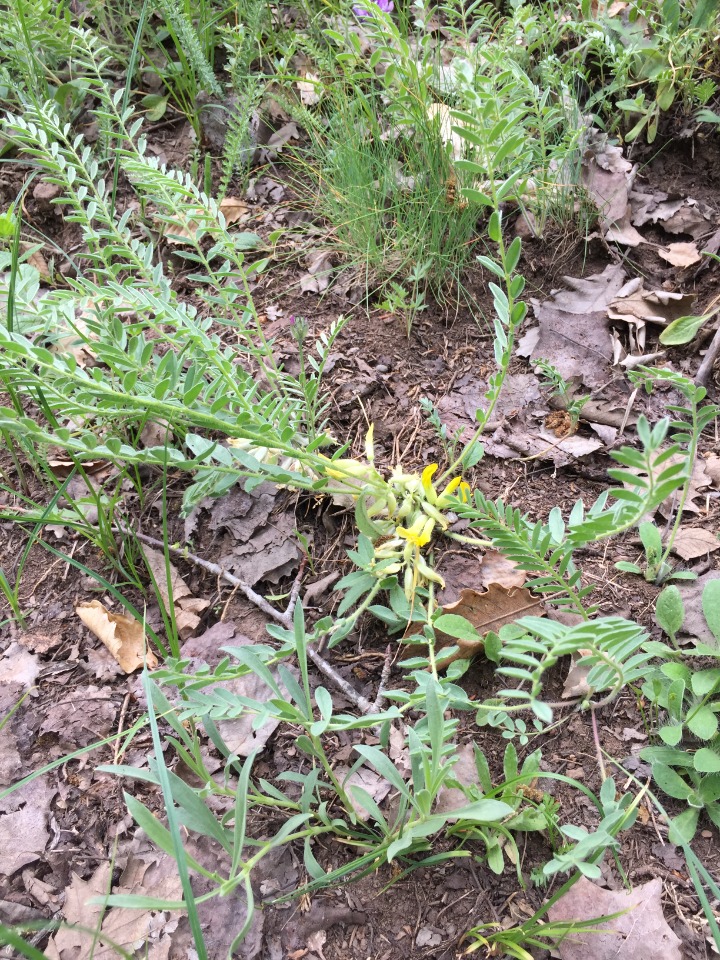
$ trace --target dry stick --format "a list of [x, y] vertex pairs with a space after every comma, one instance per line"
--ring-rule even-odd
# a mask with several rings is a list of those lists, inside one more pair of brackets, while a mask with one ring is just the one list
[[[288, 629], [292, 629], [293, 623], [292, 614], [297, 596], [291, 594], [290, 603], [286, 611], [278, 611], [247, 584], [217, 564], [206, 560], [182, 548], [172, 546], [145, 534], [136, 531], [132, 534], [139, 540], [150, 546], [165, 549], [205, 569], [216, 576], [220, 577], [238, 589], [252, 603], [277, 622]], [[358, 692], [319, 654], [311, 647], [307, 647], [307, 654], [320, 672], [335, 684], [356, 707], [364, 713], [375, 713], [379, 710]], [[121, 532], [130, 533], [121, 526]], [[298, 593], [300, 584], [296, 581]]]
[[385, 698], [385, 692], [389, 679], [392, 667], [392, 661], [393, 649], [392, 645], [388, 645], [386, 649], [385, 660], [378, 688], [377, 695], [371, 709], [371, 713], [379, 713]]
[[706, 386], [709, 379], [712, 368], [720, 352], [720, 326], [719, 326], [700, 366], [694, 379], [695, 384], [699, 386]]
[[590, 706], [592, 733], [593, 731], [593, 738], [602, 781], [603, 783], [607, 778], [607, 774], [603, 758], [602, 749], [600, 742], [596, 716], [596, 706], [592, 703]]

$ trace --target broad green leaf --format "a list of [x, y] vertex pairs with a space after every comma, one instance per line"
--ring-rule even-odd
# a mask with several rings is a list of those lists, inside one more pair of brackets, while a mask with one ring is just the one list
[[695, 768], [698, 772], [705, 773], [716, 773], [720, 772], [720, 755], [714, 750], [708, 747], [701, 747], [694, 755], [693, 759]]
[[711, 668], [711, 669], [699, 671], [692, 676], [691, 685], [693, 691], [698, 697], [703, 697], [715, 689], [720, 682], [720, 668]]
[[720, 798], [720, 775], [716, 774], [711, 774], [704, 777], [701, 781], [698, 788], [698, 793], [704, 803], [710, 803], [714, 802]]
[[686, 800], [692, 795], [692, 789], [675, 771], [661, 763], [655, 762], [652, 766], [653, 777], [660, 788], [669, 796], [677, 799]]
[[665, 588], [657, 598], [656, 607], [656, 616], [658, 624], [669, 636], [674, 637], [682, 626], [685, 614], [681, 593], [677, 587], [672, 585]]
[[707, 321], [711, 318], [712, 314], [702, 316], [685, 316], [678, 318], [665, 327], [659, 337], [660, 343], [666, 346], [675, 346], [685, 344], [692, 340]]
[[699, 810], [695, 808], [688, 808], [678, 816], [671, 819], [669, 823], [669, 839], [671, 843], [678, 845], [686, 844], [691, 842], [695, 834], [697, 827], [699, 815]]
[[682, 737], [682, 724], [676, 724], [674, 725], [664, 725], [658, 729], [658, 735], [666, 745], [673, 747], [679, 743]]
[[464, 617], [454, 614], [441, 614], [434, 622], [435, 628], [443, 633], [455, 638], [470, 641], [477, 641], [481, 640], [481, 636], [473, 625]]
[[696, 710], [686, 718], [686, 725], [695, 736], [703, 740], [709, 740], [718, 732], [718, 719], [716, 714], [711, 710], [709, 706], [705, 705]]
[[702, 597], [702, 603], [703, 613], [708, 626], [717, 641], [720, 645], [720, 578], [709, 580], [704, 587]]

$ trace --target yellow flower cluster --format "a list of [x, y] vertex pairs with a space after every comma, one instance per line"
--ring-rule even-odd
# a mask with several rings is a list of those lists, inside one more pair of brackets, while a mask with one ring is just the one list
[[422, 554], [422, 549], [429, 544], [436, 528], [446, 530], [450, 522], [444, 512], [452, 505], [454, 495], [464, 500], [468, 497], [469, 487], [459, 476], [450, 481], [440, 493], [436, 488], [432, 479], [438, 468], [438, 464], [430, 464], [420, 473], [405, 473], [399, 464], [395, 467], [389, 479], [385, 480], [373, 465], [374, 454], [371, 428], [366, 439], [367, 462], [350, 459], [339, 459], [331, 462], [325, 470], [326, 475], [339, 482], [343, 492], [356, 500], [362, 497], [367, 501], [366, 514], [378, 523], [377, 543], [374, 550], [374, 562], [378, 564], [378, 575], [383, 577], [402, 573], [405, 594], [410, 600], [416, 588], [432, 581], [444, 587], [444, 580], [430, 565]]

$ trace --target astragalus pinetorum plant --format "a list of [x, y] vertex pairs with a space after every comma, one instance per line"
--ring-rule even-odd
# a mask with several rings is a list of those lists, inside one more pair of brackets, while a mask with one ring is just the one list
[[[183, 512], [240, 484], [248, 491], [265, 482], [331, 499], [353, 511], [356, 542], [348, 554], [352, 570], [335, 585], [340, 606], [310, 625], [300, 598], [285, 611], [271, 608], [267, 642], [227, 649], [219, 666], [192, 673], [173, 643], [161, 668], [142, 677], [155, 754], [149, 768], [105, 767], [128, 781], [148, 780], [163, 791], [165, 818], [126, 793], [128, 810], [150, 839], [177, 861], [198, 956], [206, 956], [191, 877], [201, 875], [211, 886], [203, 899], [244, 891], [245, 915], [238, 918], [236, 945], [251, 927], [254, 911], [253, 868], [283, 843], [301, 848], [307, 891], [338, 884], [396, 861], [402, 872], [456, 857], [479, 856], [498, 874], [509, 863], [520, 871], [517, 836], [540, 831], [552, 842], [544, 877], [596, 877], [600, 860], [636, 817], [641, 794], [619, 793], [609, 777], [598, 797], [583, 787], [600, 812], [598, 829], [585, 834], [562, 822], [558, 805], [525, 789], [540, 773], [539, 750], [520, 763], [513, 740], [554, 723], [553, 708], [544, 696], [544, 676], [563, 657], [574, 655], [589, 672], [581, 706], [593, 711], [645, 677], [650, 658], [664, 653], [637, 623], [618, 616], [599, 616], [575, 558], [577, 550], [635, 528], [649, 512], [690, 482], [697, 435], [718, 412], [689, 380], [677, 375], [671, 384], [685, 401], [674, 416], [652, 425], [639, 418], [637, 445], [616, 451], [608, 487], [591, 506], [578, 501], [566, 517], [558, 507], [536, 522], [511, 502], [490, 499], [473, 486], [473, 468], [483, 459], [482, 434], [498, 404], [526, 312], [520, 238], [508, 240], [503, 213], [525, 196], [538, 154], [527, 133], [543, 114], [519, 94], [516, 71], [492, 70], [489, 79], [477, 80], [469, 69], [458, 70], [456, 101], [448, 119], [462, 146], [455, 161], [464, 203], [471, 205], [487, 246], [478, 262], [492, 279], [494, 366], [473, 437], [443, 463], [426, 463], [416, 470], [376, 461], [372, 426], [366, 433], [364, 456], [349, 456], [349, 442], [333, 435], [320, 379], [345, 319], [332, 325], [312, 343], [301, 323], [295, 332], [304, 360], [299, 375], [284, 370], [254, 306], [251, 284], [272, 266], [271, 251], [257, 235], [230, 230], [218, 203], [185, 172], [166, 168], [148, 153], [142, 119], [111, 84], [111, 55], [92, 33], [72, 28], [73, 59], [100, 135], [90, 144], [55, 99], [24, 95], [4, 117], [0, 134], [37, 175], [59, 188], [55, 202], [79, 235], [66, 287], [47, 290], [17, 241], [22, 205], [14, 211], [16, 230], [3, 254], [5, 321], [0, 327], [0, 432], [16, 461], [50, 485], [49, 460], [62, 456], [81, 475], [101, 460], [140, 496], [146, 478], [163, 488], [170, 472], [186, 474]], [[466, 617], [445, 613], [435, 599], [444, 574], [434, 557], [446, 537], [456, 547], [493, 546], [528, 574], [527, 588], [547, 602], [576, 615], [572, 621], [526, 616], [482, 638]], [[402, 683], [353, 713], [338, 711], [330, 688], [312, 685], [308, 667], [370, 617], [406, 651]], [[120, 496], [102, 488], [95, 494], [96, 520], [56, 493], [47, 507], [25, 495], [12, 518], [27, 525], [66, 523], [113, 555], [116, 539], [133, 533]], [[255, 730], [272, 721], [292, 729], [303, 764], [271, 781], [254, 774], [255, 754], [241, 760], [222, 740], [220, 722], [250, 716]], [[501, 779], [492, 779], [487, 757], [476, 748], [477, 785], [468, 787], [455, 776], [459, 715], [496, 728], [505, 747]], [[485, 701], [472, 700], [460, 683], [469, 661], [455, 658], [464, 640], [483, 640], [498, 686]], [[388, 781], [397, 801], [384, 810], [353, 775], [363, 767]], [[200, 864], [183, 844], [187, 831], [207, 836], [217, 847], [217, 866]], [[222, 684], [253, 673], [266, 687], [262, 697], [231, 694]], [[339, 773], [328, 746], [340, 732], [354, 743], [351, 762]], [[163, 739], [194, 775], [193, 787], [166, 766]], [[186, 282], [179, 288], [162, 244], [175, 239]], [[465, 803], [439, 813], [436, 800], [447, 786], [464, 791]], [[106, 899], [109, 906], [178, 906], [125, 896]], [[224, 759], [220, 775], [206, 769], [207, 738]], [[338, 840], [344, 862], [331, 866], [322, 838]], [[163, 441], [145, 445], [148, 424], [160, 428]], [[649, 384], [662, 375], [644, 368], [636, 379]], [[438, 634], [459, 643], [438, 649]]]

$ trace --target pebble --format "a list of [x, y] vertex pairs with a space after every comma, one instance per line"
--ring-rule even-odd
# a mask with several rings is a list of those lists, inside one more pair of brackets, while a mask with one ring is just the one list
[[377, 364], [375, 368], [376, 372], [381, 373], [381, 374], [389, 372], [389, 369], [387, 365], [383, 364]]
[[59, 196], [61, 192], [61, 188], [58, 185], [44, 181], [40, 181], [33, 190], [33, 198], [39, 202], [49, 202]]

